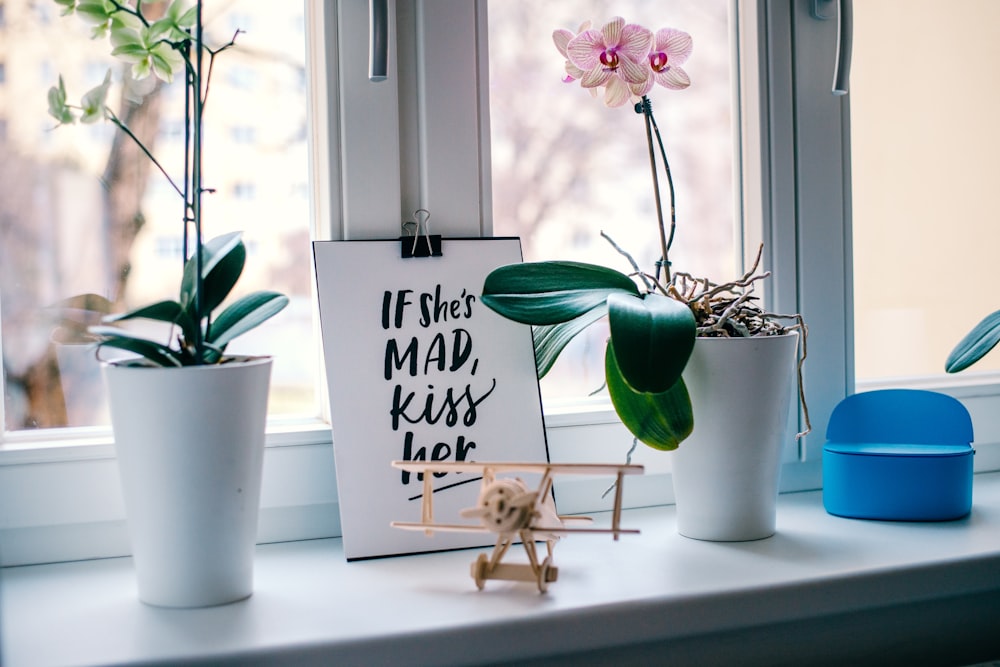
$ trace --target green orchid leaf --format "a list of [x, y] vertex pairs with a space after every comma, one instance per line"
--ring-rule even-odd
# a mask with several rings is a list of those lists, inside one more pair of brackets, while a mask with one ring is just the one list
[[282, 310], [289, 302], [289, 298], [277, 292], [265, 291], [258, 291], [236, 300], [223, 311], [212, 325], [207, 341], [216, 346], [223, 346], [240, 335], [256, 327]]
[[[239, 242], [232, 250], [222, 255], [219, 259], [205, 275], [202, 286], [201, 317], [206, 317], [225, 300], [241, 276], [246, 260], [246, 250], [243, 243]], [[194, 302], [192, 297], [192, 302], [189, 308], [189, 312], [193, 313]], [[191, 319], [200, 319], [195, 317]]]
[[146, 319], [168, 323], [180, 327], [185, 339], [191, 340], [195, 333], [195, 321], [191, 319], [178, 302], [167, 300], [130, 310], [124, 313], [114, 314], [104, 317], [102, 321], [106, 323], [112, 323], [136, 319]]
[[483, 289], [482, 302], [506, 318], [523, 323], [535, 325], [551, 325], [569, 321], [604, 303], [609, 294], [617, 293], [638, 295], [638, 289], [630, 278], [620, 272], [600, 266], [575, 262], [552, 261], [506, 265], [494, 270], [486, 278]]
[[987, 316], [974, 327], [953, 349], [946, 360], [945, 368], [948, 373], [956, 373], [970, 366], [982, 358], [1000, 342], [1000, 311], [996, 311]]
[[110, 323], [133, 319], [148, 319], [175, 324], [184, 314], [183, 309], [179, 303], [169, 300], [165, 300], [156, 303], [141, 307], [122, 313], [110, 314], [103, 319], [105, 323]]
[[625, 379], [635, 391], [658, 393], [668, 390], [680, 377], [693, 350], [696, 334], [696, 324], [693, 314], [687, 305], [672, 298], [657, 294], [648, 294], [643, 298], [621, 294], [611, 294], [607, 298], [611, 339], [617, 361]]
[[83, 293], [63, 299], [53, 304], [50, 308], [73, 311], [86, 311], [105, 314], [110, 313], [113, 303], [105, 297], [94, 293]]
[[563, 323], [552, 325], [543, 325], [534, 327], [532, 331], [538, 377], [542, 378], [547, 374], [566, 345], [578, 334], [608, 313], [605, 305], [601, 304], [578, 317]]
[[[219, 363], [222, 359], [225, 351], [225, 345], [219, 346], [203, 342], [201, 359], [199, 363], [193, 354], [188, 357], [192, 360], [188, 363], [196, 365], [200, 364], [205, 365], [210, 365]], [[188, 351], [193, 352], [193, 350]]]
[[637, 392], [628, 385], [617, 363], [613, 346], [609, 344], [606, 349], [605, 368], [608, 391], [614, 407], [625, 426], [638, 440], [651, 447], [665, 451], [673, 450], [694, 431], [693, 412], [686, 386], [681, 378], [665, 391], [658, 393]]
[[193, 254], [186, 262], [182, 280], [179, 302], [188, 312], [193, 321], [199, 321], [210, 314], [228, 295], [241, 275], [246, 259], [246, 250], [241, 238], [242, 232], [234, 232], [211, 239], [202, 245], [202, 266], [203, 286], [201, 314], [195, 312], [195, 300], [197, 264], [197, 254]]
[[101, 338], [99, 345], [125, 350], [139, 355], [156, 365], [166, 367], [182, 366], [183, 364], [176, 352], [167, 346], [155, 341], [132, 335], [117, 328], [104, 326], [105, 327], [90, 327], [89, 332]]

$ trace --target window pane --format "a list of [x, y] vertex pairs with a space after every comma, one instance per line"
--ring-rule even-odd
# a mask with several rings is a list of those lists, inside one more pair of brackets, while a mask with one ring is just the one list
[[[992, 82], [1000, 49], [995, 33], [1000, 5], [992, 0], [972, 0], [944, 5], [933, 0], [919, 0], [902, 6], [891, 0], [870, 0], [855, 3], [854, 47], [851, 88], [851, 144], [853, 219], [856, 375], [859, 380], [890, 380], [910, 376], [942, 375], [946, 357], [955, 344], [982, 317], [1000, 307], [993, 288], [1000, 273], [995, 255], [1000, 238], [992, 196], [1000, 176], [1000, 131], [994, 113], [1000, 98]], [[1000, 355], [993, 353], [973, 368], [979, 370], [1000, 370]], [[927, 53], [928, 44], [945, 58], [920, 58], [920, 67], [914, 67], [914, 53]]]
[[[114, 311], [177, 296], [183, 255], [181, 199], [169, 184], [110, 123], [58, 127], [47, 112], [46, 91], [63, 74], [70, 103], [75, 103], [112, 68], [113, 83], [108, 103], [146, 143], [171, 175], [179, 180], [183, 153], [183, 89], [177, 83], [151, 87], [152, 81], [130, 83], [128, 93], [141, 93], [146, 101], [138, 108], [124, 100], [124, 67], [109, 58], [107, 42], [90, 40], [88, 27], [75, 16], [62, 17], [52, 1], [5, 0], [5, 22], [0, 28], [7, 73], [0, 87], [0, 260], [0, 295], [5, 429], [107, 424], [104, 393], [92, 348], [74, 344], [83, 341], [82, 312], [56, 306], [70, 296], [91, 292], [112, 301]], [[206, 239], [234, 229], [243, 230], [249, 259], [233, 297], [259, 288], [276, 289], [291, 296], [291, 305], [267, 324], [232, 343], [227, 352], [275, 354], [270, 405], [272, 414], [315, 415], [317, 408], [309, 247], [310, 229], [307, 168], [304, 23], [302, 3], [276, 3], [265, 0], [212, 0], [205, 2], [206, 42], [221, 47], [241, 28], [235, 46], [216, 57], [205, 118], [205, 186], [216, 190], [203, 200]], [[144, 2], [144, 10], [151, 18], [166, 5]]]
[[[676, 189], [677, 232], [671, 251], [672, 269], [718, 280], [734, 277], [736, 216], [735, 151], [731, 41], [727, 0], [677, 0], [665, 1], [493, 0], [488, 6], [490, 51], [490, 107], [494, 234], [521, 236], [526, 261], [557, 259], [593, 262], [630, 272], [630, 264], [600, 236], [602, 230], [633, 257], [642, 269], [651, 272], [660, 253], [655, 205], [643, 117], [631, 107], [608, 108], [576, 83], [563, 83], [565, 61], [552, 43], [552, 30], [562, 28], [575, 32], [586, 19], [598, 30], [615, 14], [653, 30], [670, 26], [691, 34], [695, 51], [684, 66], [693, 83], [683, 92], [656, 86], [649, 94], [670, 162]], [[546, 400], [576, 397], [602, 386], [605, 331], [595, 325], [573, 342], [541, 384]], [[669, 195], [660, 171], [665, 216], [669, 217]]]

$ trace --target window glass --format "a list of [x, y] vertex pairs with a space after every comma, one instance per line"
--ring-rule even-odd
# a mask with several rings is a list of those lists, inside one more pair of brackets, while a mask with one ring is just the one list
[[[6, 0], [0, 39], [7, 57], [7, 79], [0, 92], [0, 175], [0, 330], [3, 358], [3, 411], [6, 430], [107, 424], [103, 390], [92, 346], [85, 345], [84, 313], [59, 306], [71, 296], [90, 292], [110, 300], [117, 311], [177, 295], [181, 270], [182, 201], [165, 179], [109, 124], [58, 127], [47, 113], [47, 89], [63, 74], [70, 101], [75, 103], [112, 68], [113, 83], [108, 103], [142, 137], [168, 171], [180, 171], [183, 152], [183, 89], [177, 84], [156, 85], [149, 80], [135, 84], [146, 100], [137, 110], [124, 108], [123, 65], [109, 58], [107, 41], [90, 39], [88, 26], [74, 16], [60, 18], [51, 0]], [[266, 287], [290, 295], [291, 305], [269, 322], [229, 345], [228, 352], [275, 354], [270, 405], [271, 415], [317, 415], [316, 346], [313, 341], [309, 198], [302, 184], [308, 182], [307, 119], [303, 3], [277, 3], [264, 0], [205, 1], [206, 42], [221, 47], [240, 29], [235, 47], [220, 54], [215, 60], [205, 122], [205, 185], [215, 191], [202, 202], [206, 239], [233, 230], [244, 230], [248, 262], [234, 295]], [[143, 3], [148, 16], [163, 10], [165, 3]]]
[[[869, 0], [854, 3], [854, 49], [851, 79], [851, 130], [856, 374], [859, 381], [894, 381], [913, 376], [941, 378], [949, 351], [977, 321], [1000, 306], [994, 290], [1000, 271], [996, 258], [1000, 232], [992, 196], [1000, 176], [1000, 131], [994, 112], [1000, 102], [1000, 93], [992, 84], [1000, 48], [994, 29], [1000, 18], [1000, 3], [984, 0], [944, 4], [930, 0], [908, 2], [904, 10], [893, 0]], [[973, 367], [972, 372], [1000, 370], [1000, 355], [993, 353]], [[948, 56], [921, 58], [919, 67], [914, 67], [913, 55], [928, 50]]]
[[[654, 31], [669, 26], [691, 34], [695, 51], [684, 65], [692, 85], [681, 92], [657, 86], [648, 94], [668, 155], [676, 189], [677, 232], [671, 251], [672, 269], [718, 280], [732, 278], [736, 269], [734, 236], [737, 225], [732, 57], [729, 4], [727, 0], [604, 1], [558, 0], [494, 0], [488, 5], [490, 56], [490, 108], [494, 234], [521, 236], [526, 261], [558, 259], [592, 262], [630, 272], [630, 265], [601, 235], [602, 230], [633, 257], [641, 268], [650, 272], [660, 253], [655, 205], [643, 116], [634, 112], [631, 105], [610, 109], [575, 82], [563, 83], [565, 61], [553, 44], [552, 31], [560, 28], [576, 33], [585, 20], [598, 30], [616, 14]], [[605, 330], [596, 324], [571, 344], [541, 385], [547, 401], [567, 399], [602, 387]], [[660, 170], [664, 213], [669, 222], [669, 195]]]

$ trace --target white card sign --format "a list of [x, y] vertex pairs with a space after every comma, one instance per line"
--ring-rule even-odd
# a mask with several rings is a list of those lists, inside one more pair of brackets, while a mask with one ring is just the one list
[[[392, 468], [392, 460], [465, 461], [547, 461], [547, 454], [530, 328], [504, 319], [481, 303], [480, 296], [486, 275], [498, 266], [522, 261], [519, 239], [443, 239], [440, 257], [401, 258], [401, 241], [316, 241], [313, 246], [329, 394], [344, 550], [349, 560], [492, 544], [490, 535], [444, 532], [432, 536], [390, 527], [390, 521], [419, 521], [421, 508], [422, 476]], [[475, 505], [479, 489], [478, 476], [435, 473], [433, 501], [435, 520], [442, 523], [469, 523], [459, 517], [459, 510]]]

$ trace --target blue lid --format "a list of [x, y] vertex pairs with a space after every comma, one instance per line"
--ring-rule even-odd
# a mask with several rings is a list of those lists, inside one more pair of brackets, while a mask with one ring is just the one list
[[970, 454], [973, 450], [969, 444], [925, 444], [887, 443], [827, 442], [824, 446], [825, 450], [834, 453], [856, 455], [889, 456], [900, 456], [915, 457], [922, 456], [939, 457], [962, 456]]
[[969, 443], [974, 439], [971, 416], [961, 402], [951, 396], [926, 390], [904, 389], [885, 389], [856, 394], [847, 397], [838, 404], [831, 415], [826, 435], [827, 440], [842, 443], [891, 443], [910, 444]]

